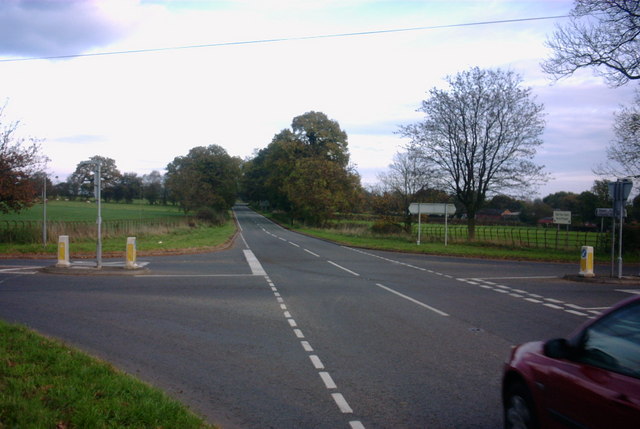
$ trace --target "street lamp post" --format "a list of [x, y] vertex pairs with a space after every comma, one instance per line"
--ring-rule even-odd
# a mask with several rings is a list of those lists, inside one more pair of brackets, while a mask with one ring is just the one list
[[78, 165], [90, 165], [94, 166], [94, 190], [97, 203], [97, 245], [96, 250], [97, 262], [96, 269], [102, 269], [102, 233], [101, 229], [102, 225], [101, 208], [101, 163], [98, 159], [97, 161], [83, 161]]

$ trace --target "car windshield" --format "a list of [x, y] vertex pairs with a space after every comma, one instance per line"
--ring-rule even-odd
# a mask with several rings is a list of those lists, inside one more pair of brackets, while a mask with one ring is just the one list
[[582, 344], [583, 352], [580, 357], [580, 361], [595, 366], [637, 378], [640, 378], [640, 303], [635, 303], [619, 310], [604, 318], [587, 329], [584, 334]]

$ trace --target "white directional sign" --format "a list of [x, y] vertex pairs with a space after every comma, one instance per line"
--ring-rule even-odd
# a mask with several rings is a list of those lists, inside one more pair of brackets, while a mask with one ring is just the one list
[[419, 214], [448, 215], [452, 215], [456, 213], [456, 209], [454, 204], [436, 203], [411, 203], [409, 208], [410, 214]]
[[553, 223], [558, 224], [564, 224], [568, 225], [571, 224], [571, 212], [569, 211], [554, 211], [553, 214]]

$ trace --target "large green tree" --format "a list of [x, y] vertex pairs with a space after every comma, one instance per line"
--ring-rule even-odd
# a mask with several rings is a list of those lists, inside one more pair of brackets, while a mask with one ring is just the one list
[[167, 166], [166, 181], [166, 186], [173, 199], [177, 202], [186, 213], [195, 210], [207, 208], [219, 211], [224, 211], [230, 209], [236, 200], [241, 160], [228, 154], [225, 149], [217, 145], [211, 145], [206, 147], [196, 147], [191, 149], [187, 155], [177, 157]]
[[85, 197], [89, 197], [94, 195], [94, 189], [96, 165], [100, 162], [100, 170], [102, 187], [101, 192], [102, 198], [106, 201], [113, 199], [116, 188], [122, 176], [117, 167], [114, 159], [97, 155], [78, 163], [75, 171], [69, 176], [67, 180], [76, 196]]
[[312, 111], [293, 118], [291, 129], [285, 129], [275, 135], [270, 144], [265, 148], [257, 152], [253, 159], [246, 163], [243, 181], [244, 195], [253, 202], [268, 201], [271, 207], [287, 212], [294, 218], [313, 224], [321, 224], [327, 221], [335, 211], [350, 209], [356, 201], [360, 190], [360, 181], [349, 161], [347, 134], [342, 130], [337, 122], [328, 118], [324, 113]]

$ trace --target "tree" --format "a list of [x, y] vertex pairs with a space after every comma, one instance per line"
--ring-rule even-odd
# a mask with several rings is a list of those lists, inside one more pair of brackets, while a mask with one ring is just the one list
[[115, 188], [120, 180], [121, 174], [117, 167], [114, 159], [97, 155], [94, 155], [89, 160], [78, 163], [75, 171], [67, 180], [70, 184], [70, 188], [75, 191], [77, 196], [88, 198], [94, 194], [95, 163], [101, 163], [101, 180], [102, 184], [101, 193], [105, 203], [114, 198], [114, 194]]
[[293, 119], [291, 129], [285, 129], [275, 135], [270, 144], [265, 148], [257, 152], [254, 158], [245, 164], [243, 183], [243, 194], [253, 202], [269, 201], [270, 207], [284, 211], [292, 218], [315, 224], [325, 223], [336, 210], [347, 210], [355, 203], [361, 190], [359, 177], [349, 163], [347, 136], [336, 121], [330, 119], [322, 112], [308, 112]]
[[568, 76], [581, 68], [594, 67], [596, 72], [604, 77], [611, 86], [622, 86], [630, 80], [640, 79], [640, 2], [636, 0], [576, 0], [567, 25], [563, 27], [558, 27], [551, 38], [547, 40], [547, 44], [553, 51], [552, 56], [542, 64], [543, 70], [557, 79]]
[[135, 198], [141, 197], [142, 187], [142, 178], [138, 177], [136, 173], [130, 172], [132, 173], [125, 173], [119, 177], [118, 181], [112, 189], [111, 193], [113, 199], [117, 202], [119, 202], [124, 199], [126, 203], [131, 204]]
[[167, 166], [166, 187], [186, 213], [199, 209], [211, 209], [222, 212], [231, 208], [236, 200], [241, 160], [230, 156], [225, 149], [217, 145], [192, 148], [186, 156], [177, 157]]
[[496, 195], [487, 202], [486, 207], [488, 208], [504, 210], [509, 210], [515, 212], [522, 210], [523, 206], [523, 202], [508, 196], [504, 195]]
[[389, 171], [379, 174], [378, 179], [382, 184], [384, 190], [395, 196], [399, 201], [400, 205], [400, 209], [405, 215], [405, 228], [409, 231], [411, 227], [411, 223], [412, 217], [408, 210], [409, 206], [412, 202], [421, 202], [416, 199], [419, 192], [425, 189], [433, 178], [432, 175], [431, 167], [423, 162], [421, 157], [413, 151], [407, 150], [408, 151], [396, 153], [393, 158], [393, 163], [389, 165]]
[[631, 106], [624, 107], [614, 115], [614, 138], [607, 150], [608, 163], [598, 166], [595, 170], [596, 174], [623, 177], [640, 175], [640, 90], [636, 89], [634, 101]]
[[483, 70], [476, 67], [446, 78], [450, 89], [444, 90], [434, 88], [429, 91], [430, 98], [422, 102], [420, 111], [425, 113], [425, 118], [420, 122], [401, 127], [400, 134], [411, 139], [409, 147], [419, 153], [425, 163], [429, 164], [441, 182], [439, 187], [450, 189], [466, 211], [469, 237], [472, 241], [475, 237], [475, 215], [483, 206], [488, 194], [525, 191], [545, 180], [544, 167], [536, 165], [532, 160], [541, 141], [540, 136], [543, 130], [543, 106], [533, 99], [530, 88], [520, 88], [522, 78], [513, 72], [499, 70]]
[[19, 122], [5, 122], [4, 112], [6, 105], [0, 107], [0, 212], [7, 213], [13, 211], [19, 211], [33, 205], [38, 195], [39, 184], [41, 180], [37, 183], [34, 179], [35, 174], [43, 171], [48, 160], [41, 152], [40, 141], [33, 138], [17, 137], [16, 132], [19, 127]]
[[142, 180], [143, 194], [144, 198], [148, 201], [150, 205], [156, 204], [158, 201], [162, 200], [163, 194], [163, 187], [164, 179], [161, 173], [154, 169], [151, 173], [142, 176]]

